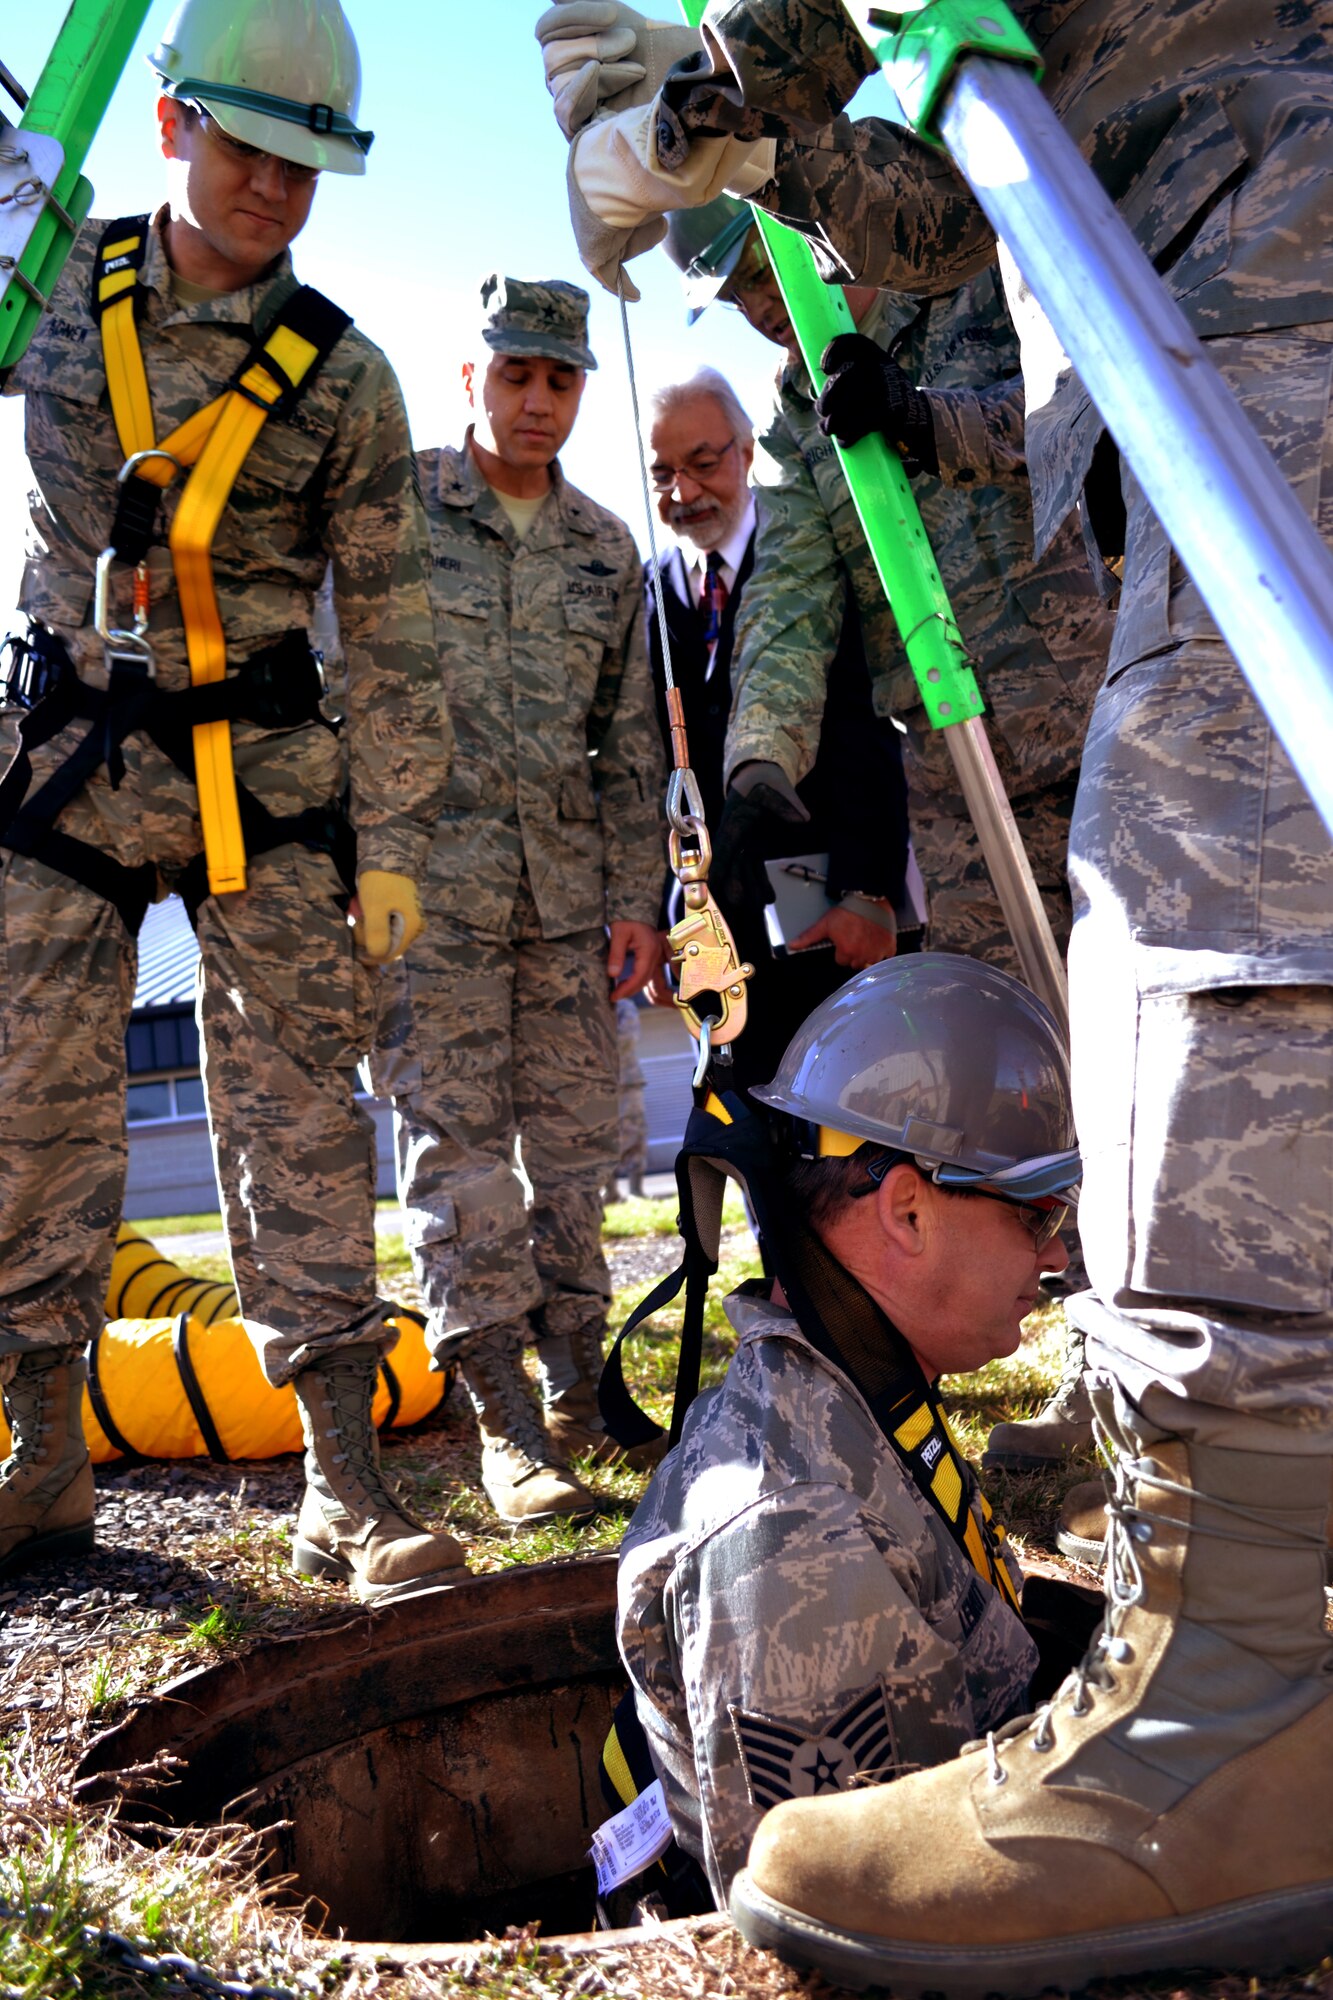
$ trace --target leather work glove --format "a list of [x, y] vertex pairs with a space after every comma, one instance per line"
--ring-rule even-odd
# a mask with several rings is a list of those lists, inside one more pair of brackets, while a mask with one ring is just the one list
[[542, 48], [547, 84], [562, 132], [569, 141], [605, 106], [618, 108], [652, 100], [673, 64], [701, 48], [699, 33], [678, 22], [655, 22], [617, 0], [557, 0], [540, 17], [533, 31]]
[[623, 267], [625, 262], [661, 241], [668, 231], [665, 216], [651, 217], [634, 227], [622, 228], [601, 220], [585, 200], [575, 172], [575, 151], [571, 148], [567, 172], [567, 190], [572, 231], [584, 266], [614, 296], [622, 292], [628, 302], [638, 302], [642, 295]]
[[415, 882], [409, 877], [388, 871], [366, 870], [357, 876], [357, 892], [352, 902], [350, 913], [355, 922], [358, 943], [365, 958], [374, 963], [387, 964], [401, 957], [425, 927]]
[[[682, 165], [668, 170], [658, 161], [655, 100], [596, 118], [576, 135], [569, 152], [567, 178], [572, 227], [584, 265], [613, 294], [617, 292], [622, 263], [657, 244], [666, 232], [666, 214], [679, 209], [705, 205], [725, 190], [746, 197], [772, 178], [776, 153], [775, 140], [744, 141], [728, 136], [695, 138]], [[625, 296], [634, 301], [640, 295], [626, 277]]]
[[925, 472], [938, 475], [939, 463], [929, 399], [874, 341], [856, 332], [838, 335], [827, 347], [820, 363], [829, 380], [817, 400], [820, 431], [844, 445], [852, 445], [871, 433], [880, 432], [898, 452], [909, 475]]
[[746, 911], [758, 911], [775, 899], [760, 850], [765, 832], [772, 833], [774, 821], [792, 825], [810, 821], [810, 814], [778, 764], [755, 759], [740, 766], [732, 777], [712, 846], [714, 852], [707, 882], [730, 920], [734, 922]]

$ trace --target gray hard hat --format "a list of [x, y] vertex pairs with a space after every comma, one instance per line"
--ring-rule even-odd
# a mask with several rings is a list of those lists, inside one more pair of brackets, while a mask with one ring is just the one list
[[700, 207], [669, 213], [664, 248], [682, 274], [687, 307], [687, 324], [693, 324], [721, 290], [739, 262], [754, 219], [750, 205], [725, 194]]
[[1056, 1022], [1044, 1004], [1018, 980], [986, 964], [955, 954], [922, 953], [884, 961], [861, 972], [815, 1009], [789, 1045], [772, 1083], [751, 1093], [760, 1101], [820, 1129], [817, 1153], [847, 1154], [868, 1140], [916, 1158], [943, 1186], [993, 1186], [1016, 1199], [1070, 1194], [1082, 1174], [1072, 1118], [1068, 1053]]

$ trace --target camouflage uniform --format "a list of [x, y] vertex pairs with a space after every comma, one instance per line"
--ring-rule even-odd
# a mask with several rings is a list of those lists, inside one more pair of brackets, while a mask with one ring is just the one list
[[[1333, 1144], [1333, 846], [1131, 474], [1124, 469], [1125, 583], [1108, 678], [1089, 727], [1069, 865], [1080, 912], [1070, 958], [1078, 1127], [1087, 1170], [1080, 1220], [1100, 1307], [1089, 1308], [1090, 1348], [1169, 1429], [1182, 1394], [1207, 1410], [1215, 1441], [1259, 1448], [1280, 1415], [1288, 1449], [1324, 1452], [1333, 1419]], [[1020, 0], [1015, 10], [1043, 50], [1046, 93], [1328, 542], [1333, 536], [1333, 25], [1314, 0], [1268, 11], [1259, 33], [1249, 1], [1097, 0], [1063, 11]], [[839, 272], [900, 285], [952, 285], [988, 254], [989, 226], [941, 157], [877, 121], [828, 123], [871, 60], [838, 0], [722, 0], [708, 19], [745, 81], [746, 110], [734, 82], [673, 82], [656, 134], [667, 165], [675, 129], [790, 130], [766, 201], [835, 248]], [[1032, 407], [1027, 440], [1039, 547], [1075, 503], [1093, 466], [1102, 428], [1081, 383], [1050, 345], [1020, 289], [1014, 295]]]
[[[860, 326], [930, 395], [942, 475], [914, 480], [915, 495], [985, 695], [995, 753], [1056, 936], [1063, 947], [1072, 921], [1064, 858], [1082, 740], [1109, 644], [1111, 622], [1089, 575], [1081, 538], [1066, 527], [1041, 563], [1031, 560], [1032, 518], [1022, 454], [1022, 391], [1017, 346], [994, 268], [937, 302], [886, 292], [879, 296]], [[728, 769], [752, 757], [777, 761], [794, 782], [806, 774], [818, 749], [825, 694], [824, 670], [836, 646], [849, 585], [861, 614], [877, 711], [901, 719], [914, 846], [930, 898], [930, 945], [974, 954], [1017, 973], [1020, 969], [941, 733], [930, 728], [833, 445], [819, 430], [808, 375], [799, 363], [781, 377], [778, 406], [756, 452], [757, 553], [738, 619], [738, 692], [727, 744]]]
[[[431, 583], [441, 675], [457, 734], [457, 755], [432, 843], [424, 899], [429, 929], [407, 957], [415, 1031], [376, 1058], [376, 1083], [395, 1097], [399, 1176], [414, 1264], [429, 1308], [432, 1351], [457, 1351], [465, 1333], [515, 1321], [542, 1305], [548, 1330], [603, 1320], [611, 1285], [600, 1246], [601, 1190], [616, 1168], [618, 1075], [614, 1019], [608, 996], [605, 924], [617, 920], [656, 922], [664, 842], [660, 813], [663, 779], [643, 641], [640, 561], [624, 523], [554, 473], [553, 488], [521, 541], [465, 445], [417, 455], [431, 532]], [[534, 1205], [527, 1211], [515, 1150], [519, 1138]]]
[[[329, 561], [348, 670], [348, 725], [341, 740], [317, 723], [274, 733], [238, 721], [231, 726], [237, 777], [279, 816], [323, 805], [349, 784], [361, 867], [420, 876], [446, 772], [450, 738], [434, 663], [424, 535], [399, 387], [381, 352], [349, 329], [288, 421], [270, 420], [244, 465], [215, 539], [212, 562], [230, 658], [238, 662], [310, 618]], [[275, 1385], [293, 1378], [317, 1350], [379, 1338], [373, 1230], [373, 1129], [353, 1098], [356, 1064], [373, 1040], [380, 976], [355, 955], [341, 882], [327, 856], [289, 845], [252, 860], [245, 892], [204, 901], [199, 916], [204, 1071], [219, 1180], [241, 1301]], [[51, 869], [0, 849], [0, 922], [7, 977], [0, 1040], [0, 1350], [80, 1345], [99, 1330], [125, 1175], [124, 1038], [135, 982], [136, 948], [114, 906]], [[98, 224], [89, 223], [10, 389], [27, 393], [26, 438], [36, 489], [23, 606], [65, 641], [85, 682], [106, 686], [102, 647], [90, 624], [94, 558], [108, 543], [121, 461], [88, 294]], [[250, 336], [297, 286], [287, 257], [257, 286], [185, 306], [174, 299], [157, 217], [143, 271], [141, 337], [159, 435], [200, 408], [225, 386]], [[128, 738], [119, 785], [101, 765], [61, 815], [59, 828], [131, 866], [152, 860], [168, 879], [202, 848], [194, 787], [144, 736]], [[189, 685], [183, 628], [164, 533], [152, 551], [152, 639], [162, 688]], [[88, 725], [76, 722], [34, 755], [34, 789], [67, 756]], [[130, 623], [129, 571], [116, 569], [113, 623]], [[0, 710], [0, 741], [12, 751], [19, 712]]]
[[723, 1385], [699, 1398], [687, 1416], [681, 1443], [655, 1475], [624, 1537], [619, 1573], [619, 1642], [678, 1840], [705, 1868], [720, 1908], [762, 1812], [782, 1798], [884, 1779], [952, 1758], [962, 1743], [1022, 1711], [1037, 1653], [1020, 1620], [975, 1570], [905, 1471], [856, 1390], [807, 1341], [785, 1309], [737, 1294], [725, 1306], [740, 1339]]
[[645, 1103], [646, 1083], [638, 1052], [640, 1035], [637, 1006], [631, 998], [615, 1003], [619, 1065], [619, 1171], [632, 1182], [641, 1179], [646, 1170], [648, 1135]]

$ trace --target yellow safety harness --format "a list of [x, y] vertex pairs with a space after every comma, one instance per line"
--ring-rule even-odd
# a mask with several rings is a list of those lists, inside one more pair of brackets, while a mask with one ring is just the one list
[[[286, 415], [313, 380], [351, 319], [314, 289], [302, 286], [286, 301], [266, 333], [257, 337], [226, 391], [159, 441], [135, 317], [140, 275], [146, 252], [150, 220], [145, 216], [115, 222], [105, 231], [96, 253], [92, 304], [99, 323], [112, 414], [126, 462], [113, 544], [116, 554], [136, 564], [136, 627], [147, 632], [147, 543], [157, 500], [182, 471], [190, 471], [168, 537], [185, 632], [192, 687], [202, 687], [225, 679], [228, 653], [213, 577], [212, 543], [240, 472], [264, 425], [275, 415]], [[246, 851], [232, 758], [230, 723], [225, 719], [194, 724], [194, 761], [210, 894], [218, 895], [245, 889]]]

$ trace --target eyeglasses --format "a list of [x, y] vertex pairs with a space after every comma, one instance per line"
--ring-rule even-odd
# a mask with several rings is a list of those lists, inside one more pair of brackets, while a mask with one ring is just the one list
[[1015, 1212], [1025, 1228], [1031, 1233], [1036, 1248], [1041, 1248], [1050, 1243], [1063, 1227], [1069, 1214], [1069, 1206], [1054, 1196], [1025, 1201], [1014, 1200], [989, 1188], [979, 1188], [974, 1190], [954, 1188], [947, 1192], [979, 1195], [1000, 1201]]
[[321, 168], [293, 161], [237, 139], [225, 131], [213, 116], [200, 104], [191, 107], [195, 111], [206, 137], [221, 152], [237, 162], [251, 166], [272, 159], [282, 171], [287, 182], [294, 186], [308, 186], [318, 179]]
[[699, 484], [705, 485], [737, 442], [734, 437], [721, 449], [701, 448], [693, 453], [680, 468], [660, 463], [653, 464], [650, 475], [654, 491], [663, 495], [671, 492], [683, 476]]
[[723, 304], [736, 306], [740, 294], [771, 288], [776, 285], [776, 275], [764, 248], [756, 235], [717, 294]]
[[[1035, 1247], [1039, 1249], [1050, 1243], [1063, 1227], [1070, 1212], [1070, 1204], [1057, 1195], [1017, 1199], [989, 1185], [946, 1186], [938, 1182], [945, 1193], [967, 1197], [982, 1197], [999, 1201], [1014, 1211], [1023, 1225], [1032, 1235]], [[894, 1165], [912, 1162], [912, 1156], [898, 1151], [880, 1153], [866, 1163], [867, 1184], [848, 1191], [852, 1199], [860, 1199], [875, 1192]], [[927, 1163], [915, 1162], [920, 1170], [930, 1172]]]

